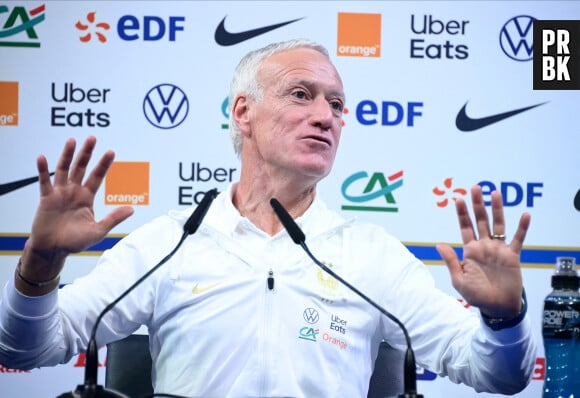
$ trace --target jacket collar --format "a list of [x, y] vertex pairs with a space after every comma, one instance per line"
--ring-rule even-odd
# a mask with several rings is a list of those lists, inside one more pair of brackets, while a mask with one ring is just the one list
[[[242, 216], [233, 204], [233, 196], [237, 183], [231, 183], [226, 191], [220, 192], [208, 212], [204, 221], [211, 228], [229, 237], [234, 236], [237, 231], [244, 230], [252, 230], [256, 233], [261, 233], [267, 236], [264, 232], [260, 230], [246, 218]], [[330, 210], [319, 196], [316, 195], [313, 202], [304, 214], [295, 220], [298, 225], [310, 240], [320, 235], [325, 235], [336, 232], [336, 230], [352, 223], [355, 219], [347, 221], [337, 213]], [[276, 237], [288, 234], [283, 229]]]

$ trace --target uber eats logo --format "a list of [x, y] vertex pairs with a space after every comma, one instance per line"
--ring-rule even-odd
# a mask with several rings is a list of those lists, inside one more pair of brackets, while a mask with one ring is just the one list
[[110, 123], [110, 117], [109, 113], [102, 111], [110, 96], [111, 89], [107, 88], [85, 87], [80, 87], [71, 82], [60, 84], [53, 82], [51, 85], [51, 99], [57, 104], [51, 108], [51, 126], [56, 127], [109, 127]]
[[466, 60], [469, 56], [469, 49], [465, 42], [469, 20], [445, 19], [429, 14], [420, 15], [412, 14], [410, 23], [411, 31], [413, 35], [410, 41], [410, 57], [413, 59], [422, 59], [439, 60], [443, 59], [452, 60]]

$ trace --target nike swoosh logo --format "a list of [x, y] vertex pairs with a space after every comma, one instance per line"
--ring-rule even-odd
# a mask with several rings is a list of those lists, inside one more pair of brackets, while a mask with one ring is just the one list
[[197, 284], [193, 287], [192, 292], [194, 294], [201, 294], [210, 290], [216, 287], [222, 283], [221, 281], [215, 283], [204, 286], [200, 286], [199, 283], [195, 283]]
[[467, 101], [456, 116], [456, 126], [460, 131], [469, 132], [483, 128], [516, 115], [544, 104], [547, 102], [545, 102], [530, 106], [510, 111], [489, 116], [481, 118], [475, 118], [469, 117], [466, 113]]
[[230, 46], [235, 45], [268, 32], [279, 28], [302, 19], [300, 18], [276, 24], [240, 32], [230, 32], [226, 30], [225, 23], [226, 16], [222, 20], [216, 29], [215, 34], [215, 41], [222, 46]]
[[[0, 184], [0, 196], [5, 195], [16, 190], [29, 185], [36, 183], [39, 179], [38, 175], [37, 177], [32, 177], [19, 180], [7, 183]], [[54, 171], [50, 175], [54, 175]]]
[[579, 189], [575, 196], [574, 201], [574, 206], [576, 210], [580, 211], [580, 189]]

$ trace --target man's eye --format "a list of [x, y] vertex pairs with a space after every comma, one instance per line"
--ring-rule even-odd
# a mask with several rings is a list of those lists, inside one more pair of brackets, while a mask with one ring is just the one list
[[306, 97], [306, 93], [303, 91], [296, 91], [292, 94], [297, 98], [301, 99], [305, 99]]
[[342, 112], [344, 107], [342, 103], [343, 102], [337, 101], [331, 101], [331, 107], [335, 110]]

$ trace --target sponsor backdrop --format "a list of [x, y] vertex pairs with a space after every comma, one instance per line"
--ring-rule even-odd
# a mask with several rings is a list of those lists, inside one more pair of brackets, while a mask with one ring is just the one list
[[[438, 242], [461, 243], [452, 200], [467, 196], [472, 185], [482, 185], [488, 201], [492, 189], [502, 190], [510, 240], [521, 212], [531, 212], [532, 222], [522, 257], [531, 318], [540, 342], [542, 301], [550, 289], [550, 277], [556, 256], [573, 255], [580, 263], [580, 187], [578, 106], [580, 91], [533, 90], [533, 20], [580, 19], [580, 2], [412, 1], [337, 2], [327, 1], [162, 1], [0, 1], [0, 210], [0, 284], [10, 279], [29, 230], [38, 199], [35, 159], [40, 152], [48, 156], [51, 171], [67, 137], [98, 136], [97, 154], [114, 148], [117, 159], [95, 201], [98, 219], [119, 204], [134, 204], [135, 216], [116, 228], [102, 244], [70, 258], [61, 279], [64, 284], [91, 270], [98, 255], [134, 228], [172, 208], [188, 208], [199, 200], [203, 192], [215, 187], [222, 190], [239, 175], [239, 163], [229, 142], [227, 100], [230, 78], [237, 61], [248, 51], [275, 41], [305, 36], [326, 45], [344, 80], [347, 98], [342, 141], [333, 172], [319, 187], [327, 203], [348, 218], [356, 217], [383, 225], [429, 265], [441, 287], [457, 297], [434, 246]], [[0, 395], [4, 397], [51, 397], [72, 389], [83, 380], [83, 354], [68, 363], [51, 368], [19, 371], [0, 366]], [[482, 397], [468, 388], [418, 368], [420, 392], [427, 397]], [[544, 375], [544, 353], [540, 345], [533, 381], [518, 397], [539, 397]], [[104, 383], [105, 349], [100, 350], [100, 383]]]

